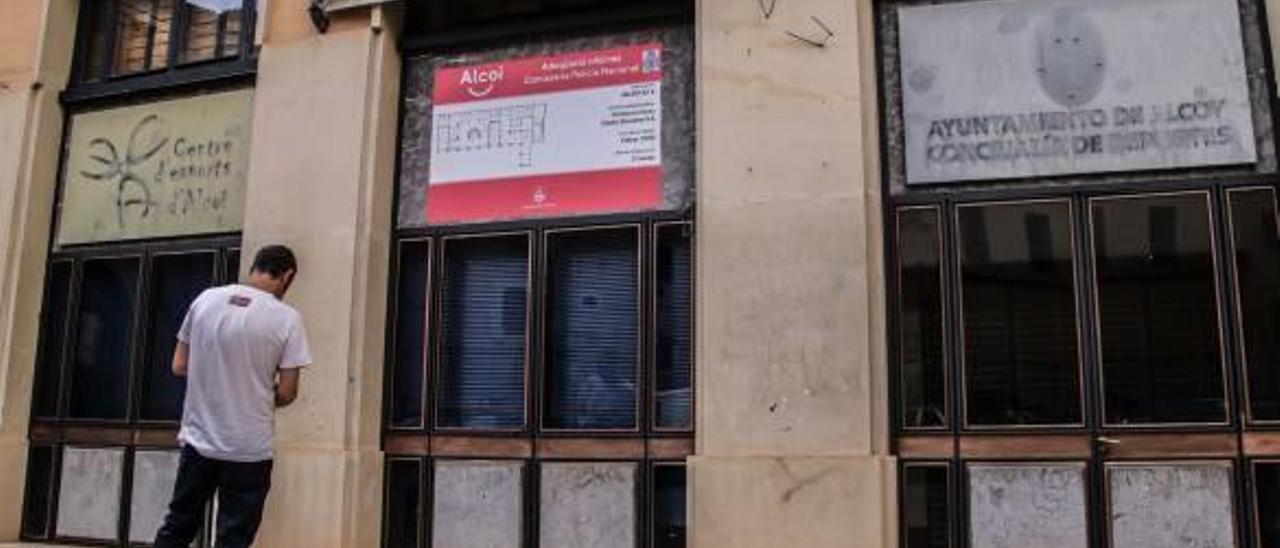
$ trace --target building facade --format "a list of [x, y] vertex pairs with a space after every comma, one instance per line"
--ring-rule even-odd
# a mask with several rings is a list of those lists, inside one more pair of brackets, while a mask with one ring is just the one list
[[194, 294], [244, 276], [253, 249], [280, 242], [297, 250], [302, 271], [287, 300], [303, 313], [317, 362], [303, 374], [301, 400], [278, 414], [278, 453], [260, 546], [465, 547], [1271, 547], [1280, 538], [1280, 226], [1272, 1], [1266, 0], [698, 0], [328, 0], [13, 0], [0, 9], [0, 263], [0, 471], [0, 544], [146, 546], [172, 489], [183, 384], [167, 373], [176, 328]]

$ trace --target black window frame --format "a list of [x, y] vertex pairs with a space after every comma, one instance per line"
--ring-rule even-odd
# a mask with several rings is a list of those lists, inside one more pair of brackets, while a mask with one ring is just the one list
[[[1280, 173], [1274, 163], [1280, 144], [1271, 138], [1259, 142], [1259, 164], [1103, 173], [908, 186], [904, 183], [901, 76], [898, 72], [896, 7], [931, 3], [927, 0], [875, 0], [872, 5], [875, 33], [880, 174], [886, 266], [890, 450], [898, 459], [898, 479], [904, 483], [907, 470], [917, 466], [943, 466], [949, 470], [949, 522], [946, 532], [949, 547], [970, 544], [967, 472], [970, 463], [1085, 464], [1088, 546], [1111, 546], [1106, 486], [1107, 471], [1116, 465], [1230, 464], [1236, 548], [1262, 548], [1257, 532], [1257, 495], [1253, 478], [1255, 463], [1280, 463], [1280, 421], [1257, 421], [1248, 414], [1238, 286], [1228, 196], [1235, 190], [1264, 188], [1280, 193]], [[1216, 295], [1222, 346], [1227, 421], [1222, 424], [1144, 424], [1128, 426], [1104, 424], [1100, 404], [1096, 285], [1092, 282], [1095, 259], [1091, 246], [1090, 198], [1202, 191], [1209, 194]], [[1073, 239], [1083, 382], [1084, 424], [1076, 428], [1014, 427], [968, 428], [963, 422], [957, 356], [963, 341], [956, 329], [956, 240], [953, 225], [957, 205], [978, 202], [1028, 201], [1066, 198], [1073, 204]], [[899, 287], [897, 273], [896, 212], [912, 207], [937, 207], [943, 228], [943, 299], [946, 387], [949, 422], [938, 428], [909, 427], [904, 414], [904, 389], [897, 334]], [[1240, 0], [1248, 81], [1257, 125], [1275, 128], [1280, 118], [1274, 63], [1265, 5], [1259, 0]], [[900, 496], [897, 520], [901, 531], [905, 531], [906, 503]], [[938, 0], [932, 3], [963, 3], [972, 0]], [[911, 548], [902, 537], [900, 546]]]
[[1239, 374], [1244, 392], [1238, 396], [1237, 406], [1242, 407], [1246, 424], [1257, 427], [1275, 426], [1280, 427], [1280, 418], [1274, 419], [1257, 418], [1254, 413], [1250, 379], [1253, 365], [1248, 350], [1248, 334], [1245, 327], [1244, 301], [1237, 263], [1238, 244], [1236, 237], [1235, 212], [1232, 201], [1233, 193], [1245, 193], [1262, 191], [1270, 193], [1278, 230], [1280, 230], [1280, 186], [1256, 185], [1246, 184], [1227, 188], [1225, 192], [1223, 211], [1226, 218], [1224, 227], [1227, 249], [1227, 261], [1231, 262], [1230, 288], [1235, 303], [1233, 321], [1237, 331], [1236, 337], [1228, 342], [1235, 350], [1240, 370]]
[[[437, 461], [484, 460], [523, 463], [523, 546], [538, 545], [538, 504], [540, 463], [620, 462], [637, 465], [636, 488], [637, 547], [652, 547], [653, 466], [682, 466], [693, 451], [695, 395], [690, 393], [691, 415], [688, 428], [662, 428], [657, 425], [655, 392], [655, 290], [656, 237], [659, 226], [687, 225], [690, 253], [697, 247], [693, 206], [686, 210], [526, 219], [414, 228], [392, 227], [387, 312], [382, 447], [386, 462], [419, 461], [422, 471], [419, 547], [431, 546], [434, 468]], [[641, 381], [636, 394], [638, 422], [634, 431], [551, 430], [542, 428], [546, 371], [543, 327], [546, 316], [543, 294], [546, 288], [545, 239], [548, 232], [619, 226], [634, 226], [638, 233], [638, 311], [637, 374]], [[441, 285], [446, 239], [525, 233], [530, 242], [526, 363], [525, 425], [517, 430], [438, 428], [436, 417], [437, 366]], [[412, 20], [428, 4], [444, 0], [409, 0], [406, 29], [399, 43], [405, 59], [419, 55], [463, 53], [501, 48], [534, 40], [554, 40], [667, 28], [692, 27], [694, 2], [683, 0], [572, 7], [560, 0], [546, 2], [566, 9], [461, 24], [428, 32]], [[395, 388], [399, 281], [402, 244], [409, 242], [428, 242], [427, 306], [421, 366], [425, 369], [420, 423], [399, 428], [392, 424]], [[398, 144], [403, 139], [405, 88], [401, 86]], [[387, 547], [388, 513], [383, 511], [382, 544]], [[691, 360], [689, 387], [694, 387], [697, 366]], [[397, 154], [396, 181], [400, 179], [402, 155]], [[399, 211], [400, 192], [395, 192], [393, 211]], [[697, 277], [696, 268], [690, 267], [691, 288]], [[692, 338], [694, 307], [692, 301], [689, 312]]]
[[[535, 362], [532, 350], [539, 335], [532, 330], [534, 313], [537, 308], [538, 288], [533, 266], [538, 263], [533, 254], [537, 248], [532, 230], [462, 234], [444, 234], [431, 241], [432, 247], [439, 249], [439, 255], [433, 254], [428, 262], [429, 268], [439, 266], [439, 273], [429, 274], [428, 289], [428, 320], [426, 324], [431, 342], [423, 393], [424, 407], [430, 406], [430, 413], [423, 416], [431, 416], [431, 429], [440, 433], [466, 434], [471, 433], [519, 433], [527, 430], [534, 415], [532, 407], [535, 374], [532, 367]], [[475, 428], [460, 426], [447, 426], [440, 423], [440, 406], [443, 399], [440, 394], [443, 357], [445, 343], [442, 336], [445, 310], [444, 302], [446, 286], [443, 271], [447, 264], [448, 244], [452, 242], [490, 238], [506, 238], [521, 237], [525, 239], [526, 249], [524, 336], [523, 382], [522, 421], [519, 427]]]
[[[654, 329], [656, 241], [657, 227], [688, 226], [691, 253], [697, 246], [693, 217], [686, 212], [658, 212], [649, 214], [625, 214], [600, 217], [526, 221], [459, 227], [443, 227], [403, 230], [395, 238], [390, 273], [387, 336], [385, 361], [383, 423], [384, 437], [476, 436], [525, 438], [556, 437], [664, 437], [687, 438], [693, 435], [693, 423], [687, 428], [659, 427], [655, 413], [656, 352], [651, 351], [657, 343]], [[547, 309], [545, 300], [546, 238], [556, 233], [616, 230], [621, 227], [636, 229], [640, 260], [638, 264], [639, 338], [637, 345], [637, 427], [629, 429], [585, 429], [548, 427], [543, 424], [545, 380], [547, 369], [544, 340]], [[439, 384], [437, 364], [441, 345], [439, 333], [442, 294], [441, 277], [444, 261], [445, 242], [458, 239], [511, 236], [526, 233], [530, 240], [530, 291], [526, 355], [526, 423], [520, 428], [487, 429], [440, 426], [436, 420]], [[399, 271], [401, 244], [424, 243], [429, 246], [428, 273], [426, 285], [429, 298], [425, 334], [423, 394], [422, 422], [409, 426], [392, 425], [395, 369], [400, 366], [396, 357]], [[690, 386], [696, 382], [696, 365], [690, 370]], [[691, 302], [690, 315], [696, 314]]]
[[[147, 350], [152, 337], [164, 335], [148, 333], [155, 294], [153, 260], [160, 256], [213, 254], [211, 280], [214, 286], [235, 282], [227, 270], [233, 253], [238, 262], [242, 241], [237, 233], [165, 240], [125, 242], [57, 249], [50, 255], [46, 268], [52, 268], [54, 263], [70, 264], [62, 347], [55, 350], [56, 356], [49, 356], [42, 350], [37, 354], [36, 368], [57, 367], [56, 412], [52, 417], [37, 412], [39, 403], [34, 396], [31, 403], [29, 442], [32, 448], [44, 448], [53, 452], [53, 469], [47, 478], [27, 477], [28, 495], [42, 481], [49, 487], [46, 521], [38, 531], [23, 530], [20, 538], [25, 541], [64, 541], [96, 545], [127, 547], [143, 545], [129, 540], [130, 500], [132, 493], [134, 454], [138, 451], [178, 451], [178, 420], [154, 420], [141, 418], [146, 368], [150, 365]], [[79, 308], [84, 262], [134, 257], [140, 261], [133, 315], [128, 366], [128, 393], [125, 416], [118, 419], [84, 419], [70, 417], [69, 399], [71, 388], [71, 353], [76, 346], [75, 323]], [[116, 539], [67, 538], [57, 531], [58, 494], [61, 481], [61, 454], [66, 447], [119, 450], [124, 451], [118, 534]], [[45, 303], [48, 299], [50, 278], [46, 276]], [[41, 310], [42, 324], [50, 311]], [[34, 386], [33, 394], [40, 394], [43, 387]], [[41, 346], [49, 334], [41, 332]], [[202, 536], [201, 546], [207, 546], [208, 539]]]
[[[84, 0], [83, 4], [99, 1], [106, 11], [96, 29], [89, 10], [82, 5], [79, 14], [69, 83], [60, 96], [63, 103], [69, 105], [84, 104], [130, 98], [140, 93], [191, 88], [219, 83], [252, 80], [256, 72], [258, 49], [256, 38], [258, 0], [243, 0], [238, 49], [235, 55], [215, 57], [211, 59], [188, 62], [180, 60], [187, 35], [185, 0], [173, 0], [170, 35], [165, 67], [118, 74], [114, 67], [115, 37], [115, 15], [119, 0]], [[98, 78], [88, 78], [85, 73], [91, 65], [92, 39], [98, 36], [105, 36], [100, 60], [103, 74]], [[222, 49], [223, 35], [217, 37], [218, 49]], [[148, 49], [154, 41], [153, 36], [149, 41]]]
[[655, 506], [657, 502], [656, 470], [660, 468], [679, 468], [685, 471], [686, 490], [689, 484], [688, 465], [682, 456], [652, 456], [641, 458], [604, 457], [588, 459], [556, 457], [429, 456], [421, 454], [392, 452], [384, 455], [384, 477], [381, 546], [388, 548], [402, 548], [390, 543], [390, 514], [386, 511], [392, 493], [388, 486], [393, 485], [392, 468], [393, 464], [408, 464], [415, 467], [418, 475], [416, 507], [411, 510], [418, 516], [418, 523], [412, 525], [412, 530], [418, 541], [417, 547], [432, 547], [434, 541], [432, 528], [437, 462], [464, 463], [470, 462], [515, 464], [520, 467], [521, 546], [532, 548], [539, 545], [539, 531], [542, 464], [588, 465], [593, 464], [627, 464], [636, 466], [634, 490], [635, 536], [636, 544], [633, 548], [655, 548], [657, 520]]

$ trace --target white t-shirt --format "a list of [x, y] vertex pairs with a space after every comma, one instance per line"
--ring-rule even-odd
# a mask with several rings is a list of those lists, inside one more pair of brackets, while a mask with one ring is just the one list
[[230, 285], [206, 290], [193, 301], [177, 337], [189, 346], [187, 385], [179, 440], [207, 458], [236, 462], [258, 462], [273, 458], [276, 375], [278, 370], [305, 367], [312, 362], [300, 313], [265, 291], [242, 285]]

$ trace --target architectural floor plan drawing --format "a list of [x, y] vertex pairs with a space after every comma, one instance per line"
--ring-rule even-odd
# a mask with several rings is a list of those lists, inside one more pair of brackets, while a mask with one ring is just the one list
[[541, 101], [527, 104], [473, 109], [460, 112], [447, 112], [438, 114], [436, 120], [435, 141], [437, 154], [454, 154], [508, 149], [517, 155], [516, 164], [522, 168], [533, 167], [533, 146], [545, 142], [547, 105]]

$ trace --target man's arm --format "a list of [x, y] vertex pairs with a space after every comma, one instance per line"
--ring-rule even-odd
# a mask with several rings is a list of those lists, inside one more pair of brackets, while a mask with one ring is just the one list
[[275, 402], [277, 407], [286, 407], [295, 401], [298, 395], [300, 379], [300, 370], [296, 368], [279, 370], [275, 394]]
[[295, 401], [299, 392], [300, 370], [310, 365], [312, 360], [300, 316], [294, 313], [287, 331], [284, 350], [278, 370], [277, 384], [275, 395], [275, 402], [277, 407], [286, 407]]
[[189, 347], [187, 343], [179, 341], [175, 349], [172, 361], [172, 372], [179, 377], [186, 377], [188, 369]]

